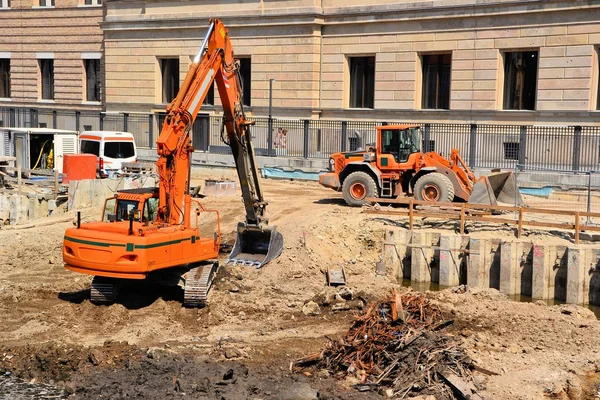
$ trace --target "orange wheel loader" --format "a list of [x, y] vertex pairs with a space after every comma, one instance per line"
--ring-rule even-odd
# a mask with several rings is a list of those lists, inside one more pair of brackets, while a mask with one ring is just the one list
[[[261, 191], [249, 127], [254, 124], [245, 117], [242, 98], [242, 82], [239, 70], [239, 62], [235, 60], [228, 31], [219, 19], [212, 19], [200, 49], [189, 69], [177, 96], [167, 108], [167, 114], [157, 142], [159, 186], [155, 188], [120, 191], [106, 201], [101, 221], [82, 224], [78, 221], [76, 227], [67, 229], [64, 237], [63, 256], [65, 267], [71, 271], [94, 275], [91, 290], [91, 301], [97, 304], [106, 304], [114, 301], [123, 280], [152, 280], [167, 284], [178, 284], [184, 288], [184, 306], [196, 307], [205, 305], [210, 288], [218, 267], [217, 259], [221, 238], [219, 216], [217, 211], [205, 209], [190, 196], [190, 175], [192, 147], [190, 129], [212, 84], [216, 81], [224, 112], [222, 138], [231, 148], [239, 178], [247, 220], [238, 224], [236, 242], [227, 262], [260, 267], [281, 254], [283, 247], [283, 236], [274, 228], [269, 228], [265, 213], [267, 204]], [[198, 217], [209, 213], [216, 215], [216, 228], [205, 231], [198, 227]]]
[[477, 179], [462, 159], [457, 149], [452, 149], [449, 160], [434, 152], [421, 153], [422, 138], [419, 125], [386, 125], [377, 127], [375, 146], [370, 146], [364, 151], [333, 153], [329, 160], [329, 172], [320, 175], [319, 180], [321, 185], [341, 192], [347, 204], [353, 206], [362, 206], [368, 198], [389, 199], [412, 193], [415, 199], [430, 202], [451, 202], [456, 200], [480, 204], [521, 203], [520, 194], [515, 189], [514, 175], [510, 172], [499, 172]]

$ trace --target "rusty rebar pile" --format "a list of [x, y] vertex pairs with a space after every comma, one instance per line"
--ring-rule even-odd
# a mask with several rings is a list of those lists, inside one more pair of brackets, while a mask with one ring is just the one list
[[345, 336], [339, 340], [331, 340], [323, 351], [300, 359], [291, 365], [295, 371], [311, 375], [311, 370], [325, 370], [339, 378], [354, 376], [360, 381], [354, 387], [360, 390], [376, 390], [391, 389], [396, 397], [405, 397], [413, 392], [421, 394], [435, 394], [440, 398], [455, 398], [446, 384], [448, 375], [461, 379], [470, 375], [471, 361], [453, 337], [445, 334], [442, 330], [453, 322], [444, 320], [439, 309], [433, 305], [421, 294], [410, 293], [401, 295], [394, 290], [390, 296], [379, 302], [370, 305], [362, 315], [358, 316]]

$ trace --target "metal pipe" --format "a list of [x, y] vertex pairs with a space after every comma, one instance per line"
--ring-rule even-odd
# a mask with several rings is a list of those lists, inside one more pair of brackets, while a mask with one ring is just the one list
[[80, 228], [81, 220], [81, 213], [79, 210], [77, 213], [77, 226], [78, 230]]
[[193, 63], [198, 63], [203, 54], [206, 47], [207, 47], [207, 43], [214, 29], [215, 23], [211, 22], [209, 26], [208, 30], [201, 46], [198, 53], [195, 57], [193, 61]]
[[[594, 171], [589, 171], [588, 174], [588, 184], [587, 203], [587, 212], [590, 213], [591, 211], [591, 192], [592, 172]], [[591, 223], [591, 218], [588, 214], [586, 221], [586, 225]]]

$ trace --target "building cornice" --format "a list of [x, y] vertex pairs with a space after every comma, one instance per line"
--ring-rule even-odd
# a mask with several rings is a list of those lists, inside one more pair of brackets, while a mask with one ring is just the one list
[[[539, 0], [495, 1], [487, 3], [461, 4], [455, 5], [453, 1], [439, 0], [435, 1], [388, 4], [369, 6], [328, 7], [323, 8], [311, 7], [281, 10], [275, 9], [255, 13], [251, 10], [230, 13], [219, 17], [230, 27], [256, 27], [281, 26], [367, 24], [379, 22], [394, 22], [475, 17], [487, 17], [505, 15], [518, 15], [541, 12], [563, 12], [593, 9], [600, 9], [600, 2], [592, 0]], [[175, 25], [180, 29], [196, 29], [205, 27], [209, 18], [214, 17], [214, 13], [198, 12], [191, 15], [188, 13], [120, 15], [107, 15], [101, 26], [104, 31], [120, 30], [143, 30], [172, 29]], [[118, 0], [119, 3], [139, 4], [140, 0]], [[107, 7], [117, 2], [114, 0], [107, 3]], [[146, 0], [145, 3], [152, 3], [152, 0]]]

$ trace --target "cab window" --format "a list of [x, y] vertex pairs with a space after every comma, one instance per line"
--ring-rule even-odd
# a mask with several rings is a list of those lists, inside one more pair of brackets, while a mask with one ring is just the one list
[[116, 217], [116, 221], [121, 221], [128, 220], [131, 212], [137, 211], [138, 207], [138, 202], [131, 200], [119, 200], [117, 204]]
[[109, 222], [109, 215], [114, 214], [115, 212], [116, 199], [114, 198], [110, 198], [105, 201], [105, 203], [103, 217], [103, 221], [105, 222]]
[[143, 222], [152, 222], [155, 220], [158, 207], [159, 198], [150, 198], [148, 199], [147, 199], [144, 205], [143, 216]]

